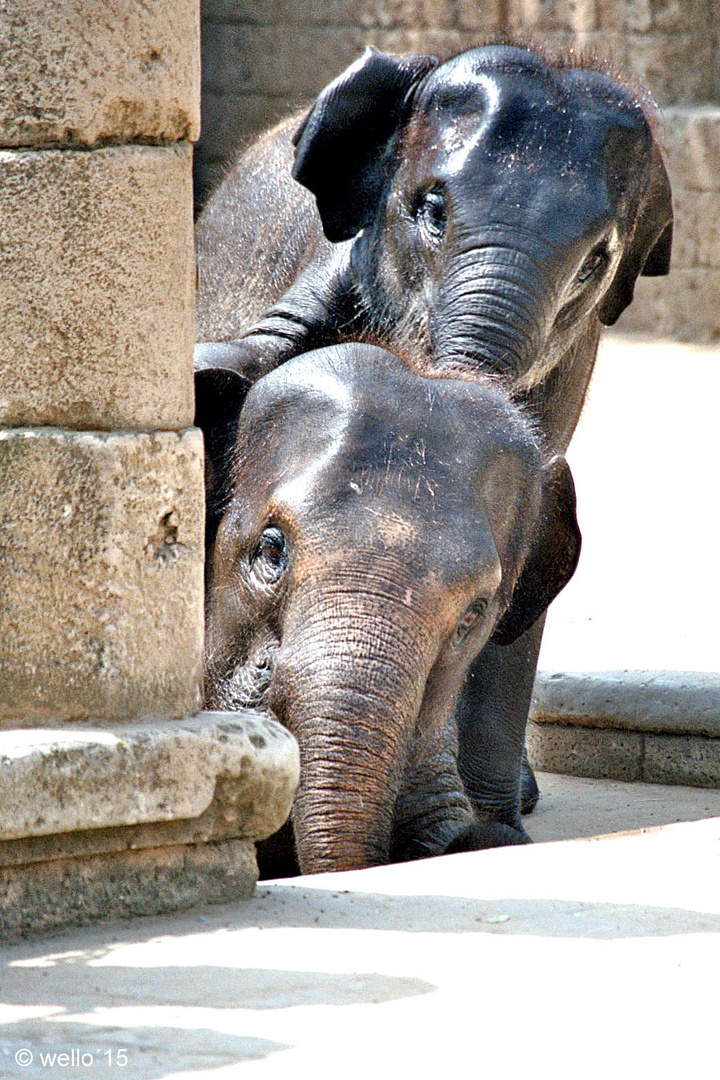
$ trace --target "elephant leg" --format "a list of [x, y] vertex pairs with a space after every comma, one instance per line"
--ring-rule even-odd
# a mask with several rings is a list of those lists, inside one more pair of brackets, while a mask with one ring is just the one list
[[520, 796], [521, 814], [527, 815], [533, 812], [541, 795], [534, 772], [529, 762], [527, 752], [527, 745], [523, 749], [521, 765], [521, 787]]
[[260, 880], [298, 876], [300, 872], [295, 848], [292, 822], [290, 818], [276, 833], [256, 845], [256, 853]]
[[413, 755], [414, 760], [407, 771], [395, 806], [390, 856], [391, 862], [400, 862], [442, 854], [466, 835], [474, 821], [473, 808], [464, 790], [457, 768], [457, 740], [450, 724], [428, 746], [426, 742], [421, 752]]
[[488, 816], [525, 834], [521, 821], [521, 809], [528, 812], [533, 809], [538, 797], [537, 786], [525, 754], [525, 731], [544, 623], [544, 616], [511, 645], [499, 646], [490, 642], [475, 661], [468, 674], [456, 711], [459, 741], [458, 767], [466, 790], [480, 819]]

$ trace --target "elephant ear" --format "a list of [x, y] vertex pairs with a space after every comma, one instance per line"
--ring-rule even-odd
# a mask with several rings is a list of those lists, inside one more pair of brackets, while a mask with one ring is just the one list
[[209, 550], [223, 512], [233, 460], [233, 453], [239, 418], [243, 403], [252, 383], [250, 379], [227, 367], [214, 367], [198, 366], [195, 372], [195, 425], [203, 431], [205, 447], [206, 519], [206, 546]]
[[617, 269], [615, 276], [598, 309], [599, 318], [604, 325], [613, 325], [633, 299], [635, 283], [640, 274], [647, 276], [663, 276], [668, 274], [670, 267], [673, 227], [672, 193], [669, 180], [659, 149], [653, 144], [650, 182], [647, 196], [640, 210], [634, 233]]
[[368, 47], [359, 59], [322, 91], [294, 137], [296, 151], [292, 176], [314, 194], [326, 237], [333, 242], [348, 240], [372, 222], [385, 180], [392, 168], [392, 154], [397, 134], [405, 122], [414, 88], [438, 63], [436, 58], [428, 56], [397, 58], [380, 53]]
[[542, 504], [532, 547], [515, 588], [508, 608], [493, 634], [492, 641], [500, 645], [509, 645], [529, 629], [573, 576], [579, 559], [581, 544], [581, 536], [576, 516], [576, 498], [572, 475], [565, 459], [558, 454], [543, 469], [543, 493]]

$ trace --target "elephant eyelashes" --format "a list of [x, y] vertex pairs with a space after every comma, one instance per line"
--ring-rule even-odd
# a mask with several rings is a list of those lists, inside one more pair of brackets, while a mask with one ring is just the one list
[[415, 216], [420, 226], [427, 235], [433, 240], [440, 240], [445, 232], [447, 221], [447, 209], [444, 191], [440, 188], [433, 188], [423, 193], [419, 198], [415, 207]]
[[270, 526], [263, 531], [252, 558], [252, 567], [262, 575], [265, 580], [274, 581], [279, 579], [286, 570], [288, 562], [288, 546], [282, 530], [276, 526]]
[[586, 259], [581, 268], [577, 276], [577, 280], [582, 283], [599, 274], [609, 264], [610, 256], [606, 243], [602, 243], [597, 245]]
[[466, 611], [459, 623], [455, 632], [456, 640], [459, 642], [464, 640], [486, 610], [489, 602], [485, 599], [479, 599], [472, 604]]

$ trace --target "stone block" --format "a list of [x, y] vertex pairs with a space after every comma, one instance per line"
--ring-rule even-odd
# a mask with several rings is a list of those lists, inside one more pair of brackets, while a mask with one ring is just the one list
[[[192, 719], [98, 728], [36, 729], [0, 732], [0, 842], [78, 834], [81, 841], [88, 832], [155, 823], [182, 824], [193, 821], [205, 831], [195, 839], [264, 839], [276, 832], [288, 818], [299, 776], [299, 752], [294, 737], [273, 718], [249, 709], [231, 713], [203, 712]], [[60, 842], [44, 852], [45, 859], [69, 854]], [[9, 863], [11, 854], [6, 843], [0, 843], [0, 865]], [[162, 847], [172, 842], [172, 833], [166, 830], [162, 835]], [[73, 853], [94, 854], [92, 847], [83, 849], [74, 844]]]
[[169, 847], [139, 852], [121, 852], [78, 859], [57, 859], [51, 862], [0, 868], [0, 938], [10, 938], [23, 934], [76, 924], [107, 916], [121, 917], [158, 914], [185, 909], [200, 903], [223, 903], [251, 897], [258, 875], [254, 844], [246, 840], [227, 840], [208, 844]]
[[680, 188], [677, 184], [673, 184], [673, 211], [674, 217], [672, 255], [672, 269], [688, 269], [696, 266], [698, 257], [699, 199], [701, 194], [707, 194]]
[[453, 0], [325, 0], [321, 6], [314, 0], [280, 0], [277, 21], [281, 24], [300, 24], [327, 27], [351, 27], [363, 29], [425, 29], [454, 26]]
[[463, 30], [482, 30], [491, 40], [502, 30], [505, 19], [503, 0], [460, 0], [455, 0], [456, 20], [456, 25]]
[[617, 27], [624, 32], [639, 33], [646, 33], [653, 27], [653, 0], [615, 0], [615, 20]]
[[720, 739], [705, 738], [694, 736], [671, 736], [649, 735], [645, 739], [645, 752], [643, 778], [646, 782], [689, 785], [699, 787], [720, 788]]
[[204, 34], [206, 23], [245, 23], [256, 26], [273, 25], [277, 23], [282, 0], [203, 0], [201, 14]]
[[662, 112], [662, 134], [667, 153], [668, 165], [674, 187], [709, 192], [720, 192], [720, 107], [706, 105], [689, 108], [668, 108]]
[[203, 617], [204, 482], [201, 432], [126, 434], [73, 433], [49, 429], [0, 430], [0, 720], [15, 726], [91, 718], [120, 719], [154, 716], [176, 717], [196, 712], [199, 707]]
[[298, 25], [332, 28], [431, 29], [462, 27], [470, 29], [483, 29], [489, 32], [497, 31], [501, 24], [501, 0], [429, 0], [327, 0], [320, 4], [314, 0], [205, 0], [202, 7], [203, 24], [214, 23], [232, 23], [263, 27]]
[[538, 672], [534, 686], [530, 712], [532, 720], [540, 724], [566, 724], [668, 734], [691, 734], [720, 739], [720, 675], [709, 672], [695, 672], [639, 670], [620, 670], [591, 672]]
[[[344, 67], [357, 58], [364, 48], [364, 34], [358, 29], [338, 31], [315, 28], [299, 28], [293, 31], [293, 48], [289, 50], [286, 31], [274, 26], [257, 26], [209, 23], [204, 26], [202, 45], [203, 92], [236, 93], [262, 95], [275, 93], [284, 96], [304, 95], [311, 98]], [[298, 64], [298, 56], [303, 56], [303, 62]]]
[[529, 722], [527, 730], [527, 748], [530, 762], [534, 769], [585, 777], [617, 779], [630, 781], [642, 779], [643, 751], [644, 734], [637, 732], [556, 724]]
[[78, 429], [180, 429], [193, 423], [194, 260], [193, 255], [191, 148], [183, 143], [175, 147], [126, 146], [93, 151], [0, 151], [0, 423], [9, 426], [55, 425]]
[[675, 185], [673, 189], [674, 227], [672, 260], [674, 268], [681, 269], [706, 268], [720, 271], [720, 191], [701, 191], [684, 189]]
[[[611, 68], [627, 75], [647, 91], [660, 106], [679, 106], [712, 99], [716, 81], [714, 46], [711, 38], [700, 38], [694, 33], [624, 32], [616, 27], [582, 30], [568, 25], [563, 27], [533, 30], [538, 36], [538, 40], [552, 52], [566, 52], [571, 47], [578, 54], [608, 62]], [[520, 21], [511, 28], [521, 34], [528, 29]]]
[[640, 0], [649, 4], [652, 28], [671, 33], [693, 30], [700, 36], [712, 29], [716, 29], [720, 26], [717, 7], [713, 0]]
[[714, 42], [711, 36], [690, 32], [685, 26], [685, 32], [669, 33], [652, 32], [647, 34], [632, 33], [625, 36], [625, 48], [623, 56], [617, 58], [627, 70], [638, 78], [659, 105], [686, 104], [712, 99], [715, 76]]
[[578, 33], [590, 32], [598, 28], [599, 23], [598, 0], [541, 0], [508, 0], [507, 14], [510, 27], [517, 32], [543, 34], [555, 31], [566, 31]]
[[640, 278], [636, 285], [634, 301], [621, 317], [617, 325], [620, 332], [640, 332], [686, 340], [699, 340], [713, 343], [720, 340], [720, 270], [686, 269], [674, 267], [666, 278]]
[[203, 37], [203, 92], [290, 96], [311, 99], [370, 45], [382, 51], [400, 55], [426, 53], [442, 56], [481, 44], [488, 36], [481, 30], [461, 30], [457, 28], [381, 28], [301, 26], [292, 29], [293, 48], [288, 48], [288, 31], [286, 27], [250, 26], [240, 24], [206, 23]]
[[0, 145], [11, 147], [63, 144], [90, 146], [105, 142], [194, 140], [199, 133], [199, 20], [197, 0], [156, 0], [152, 3], [138, 3], [133, 0], [109, 0], [105, 3], [55, 0], [44, 4], [30, 4], [23, 0], [6, 0], [2, 9], [1, 50], [4, 63], [0, 77]]

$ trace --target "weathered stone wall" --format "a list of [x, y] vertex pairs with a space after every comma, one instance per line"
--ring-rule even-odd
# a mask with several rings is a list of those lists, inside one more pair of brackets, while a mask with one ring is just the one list
[[34, 6], [12, 0], [3, 9], [3, 83], [0, 101], [0, 424], [0, 591], [0, 726], [86, 719], [113, 720], [153, 715], [184, 717], [199, 709], [202, 638], [203, 492], [202, 440], [187, 429], [193, 420], [192, 366], [194, 291], [190, 140], [198, 135], [198, 15], [195, 0], [139, 6], [130, 0], [88, 5], [79, 1]]
[[199, 132], [199, 0], [52, 0], [42, 5], [6, 0], [0, 13], [0, 665], [0, 936], [114, 912], [160, 911], [194, 902], [250, 894], [257, 875], [253, 841], [275, 831], [287, 816], [298, 777], [297, 745], [285, 730], [262, 716], [200, 714], [203, 635], [204, 489], [202, 436], [193, 424], [194, 267], [191, 144]]
[[480, 44], [502, 32], [565, 50], [571, 48], [607, 59], [650, 92], [662, 110], [669, 167], [675, 191], [677, 238], [671, 278], [640, 281], [636, 301], [623, 318], [622, 327], [689, 337], [720, 338], [720, 109], [715, 106], [720, 94], [720, 6], [713, 0], [454, 0], [234, 0], [203, 0], [203, 131], [197, 154], [196, 195], [200, 204], [239, 145], [288, 111], [301, 107], [368, 44], [390, 52], [430, 52], [441, 55]]

